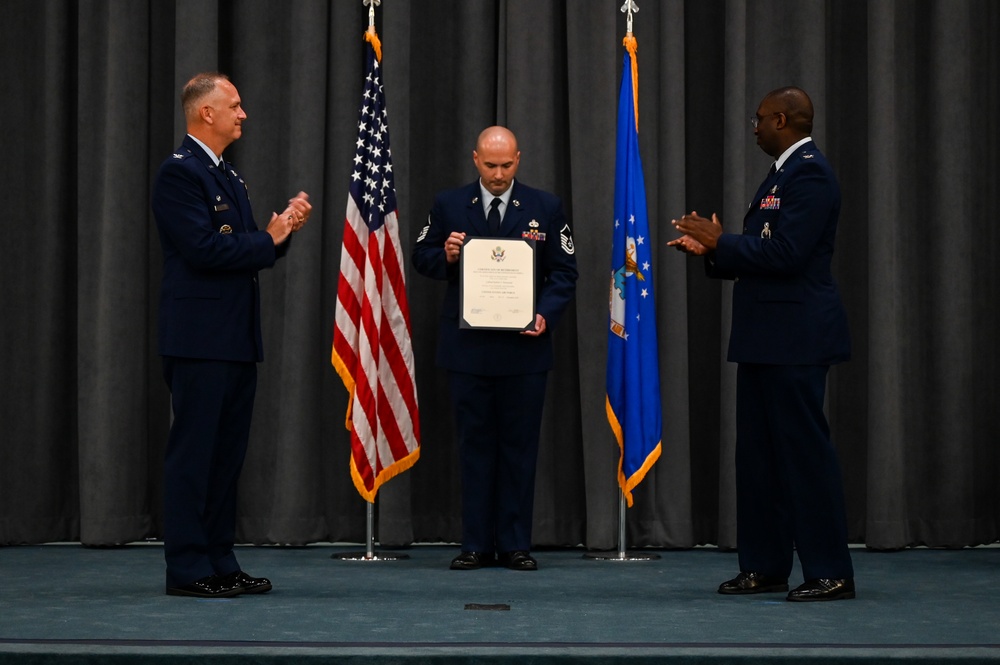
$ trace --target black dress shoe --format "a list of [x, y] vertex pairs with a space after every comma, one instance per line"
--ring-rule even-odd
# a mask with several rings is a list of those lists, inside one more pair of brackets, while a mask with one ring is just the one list
[[478, 569], [493, 563], [493, 555], [484, 553], [463, 551], [451, 561], [450, 570], [473, 570]]
[[718, 593], [729, 595], [750, 594], [788, 591], [787, 578], [770, 577], [754, 572], [740, 572], [737, 577], [722, 583], [718, 589]]
[[237, 571], [220, 578], [225, 585], [240, 587], [242, 593], [249, 594], [265, 593], [272, 589], [272, 583], [266, 578], [257, 578], [250, 576], [242, 571]]
[[213, 575], [203, 578], [182, 586], [172, 587], [167, 587], [166, 595], [195, 597], [200, 598], [224, 598], [236, 596], [244, 592], [241, 587], [231, 583], [226, 583], [218, 576]]
[[825, 601], [845, 599], [852, 599], [856, 597], [855, 587], [853, 579], [818, 579], [808, 580], [788, 594], [787, 600], [800, 602], [809, 601]]
[[509, 569], [519, 571], [533, 571], [537, 570], [537, 561], [526, 551], [512, 551], [514, 552], [505, 553], [500, 556], [500, 562]]

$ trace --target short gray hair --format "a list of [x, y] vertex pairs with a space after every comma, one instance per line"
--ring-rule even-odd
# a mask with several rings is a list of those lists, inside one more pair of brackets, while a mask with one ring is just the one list
[[185, 115], [191, 115], [197, 111], [197, 103], [214, 90], [219, 80], [229, 81], [228, 75], [218, 72], [205, 72], [197, 74], [188, 81], [183, 88], [181, 94], [181, 102]]

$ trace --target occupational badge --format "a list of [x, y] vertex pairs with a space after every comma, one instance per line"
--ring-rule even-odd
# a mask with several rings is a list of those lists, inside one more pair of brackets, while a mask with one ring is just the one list
[[224, 224], [224, 225], [220, 227], [219, 232], [221, 234], [231, 234], [232, 232], [232, 228], [229, 224]]

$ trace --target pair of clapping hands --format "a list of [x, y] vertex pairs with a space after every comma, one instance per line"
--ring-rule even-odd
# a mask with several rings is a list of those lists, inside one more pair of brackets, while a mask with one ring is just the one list
[[308, 220], [312, 207], [308, 200], [309, 196], [306, 192], [301, 191], [289, 201], [288, 205], [282, 213], [273, 213], [267, 227], [266, 231], [271, 234], [275, 245], [279, 245], [287, 239], [291, 234], [300, 230]]
[[684, 235], [667, 243], [667, 245], [685, 253], [693, 255], [704, 255], [716, 248], [718, 238], [722, 233], [721, 223], [717, 215], [713, 213], [711, 219], [699, 216], [695, 210], [690, 213], [684, 215], [679, 219], [670, 220], [676, 230]]

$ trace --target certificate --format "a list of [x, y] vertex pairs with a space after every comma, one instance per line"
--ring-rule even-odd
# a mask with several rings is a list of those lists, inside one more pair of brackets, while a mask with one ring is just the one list
[[535, 328], [535, 241], [526, 239], [467, 238], [460, 254], [460, 327], [502, 330], [526, 330]]

